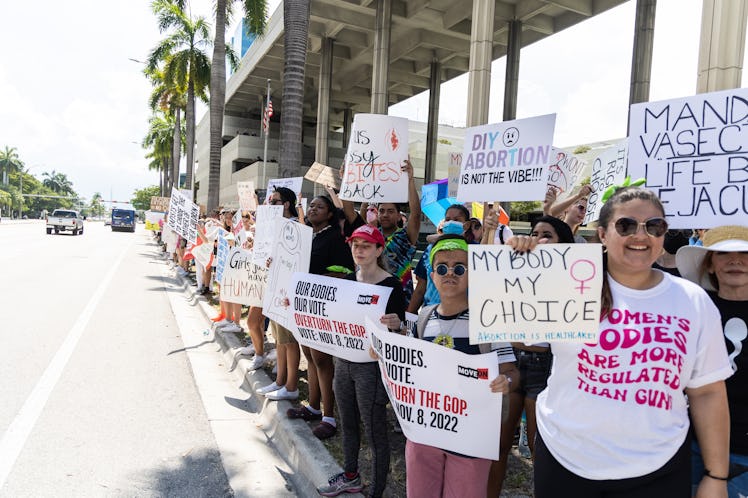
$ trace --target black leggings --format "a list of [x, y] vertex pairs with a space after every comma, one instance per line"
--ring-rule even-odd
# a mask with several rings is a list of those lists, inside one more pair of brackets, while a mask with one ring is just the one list
[[669, 461], [659, 469], [649, 474], [633, 478], [613, 480], [592, 480], [581, 477], [569, 471], [558, 462], [549, 451], [538, 432], [536, 437], [535, 446], [534, 478], [535, 482], [535, 498], [546, 498], [564, 496], [579, 498], [691, 498], [690, 473], [690, 439], [688, 438]]

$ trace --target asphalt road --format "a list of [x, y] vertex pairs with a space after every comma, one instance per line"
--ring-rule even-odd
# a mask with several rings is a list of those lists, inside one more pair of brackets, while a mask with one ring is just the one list
[[0, 459], [0, 497], [177, 497], [294, 496], [294, 491], [283, 475], [289, 471], [267, 445], [263, 432], [253, 424], [256, 408], [227, 372], [217, 347], [203, 332], [205, 318], [198, 316], [157, 251], [150, 234], [139, 224], [136, 233], [112, 232], [101, 223], [87, 222], [83, 236], [46, 235], [43, 221], [0, 224]]

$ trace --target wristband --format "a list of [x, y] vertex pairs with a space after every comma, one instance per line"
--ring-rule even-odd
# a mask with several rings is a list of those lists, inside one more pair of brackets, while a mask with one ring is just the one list
[[728, 481], [730, 477], [723, 477], [712, 475], [708, 469], [705, 469], [703, 474], [705, 477], [709, 477], [709, 478], [721, 481]]

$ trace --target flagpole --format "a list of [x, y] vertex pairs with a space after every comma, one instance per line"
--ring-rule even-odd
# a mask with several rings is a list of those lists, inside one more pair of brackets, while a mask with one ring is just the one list
[[[268, 141], [270, 121], [268, 114], [268, 108], [270, 97], [270, 79], [267, 79], [267, 94], [265, 104], [265, 108], [263, 112], [263, 130], [265, 135], [264, 140], [263, 168], [262, 173], [262, 181], [265, 183], [262, 185], [267, 185], [266, 170], [268, 150]], [[265, 122], [265, 119], [267, 119], [267, 126], [264, 126]]]

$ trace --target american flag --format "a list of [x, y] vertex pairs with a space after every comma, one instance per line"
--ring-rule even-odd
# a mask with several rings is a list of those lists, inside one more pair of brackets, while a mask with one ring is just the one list
[[272, 101], [268, 95], [268, 101], [263, 117], [263, 129], [265, 134], [267, 135], [269, 130], [269, 121], [273, 114], [273, 108]]

